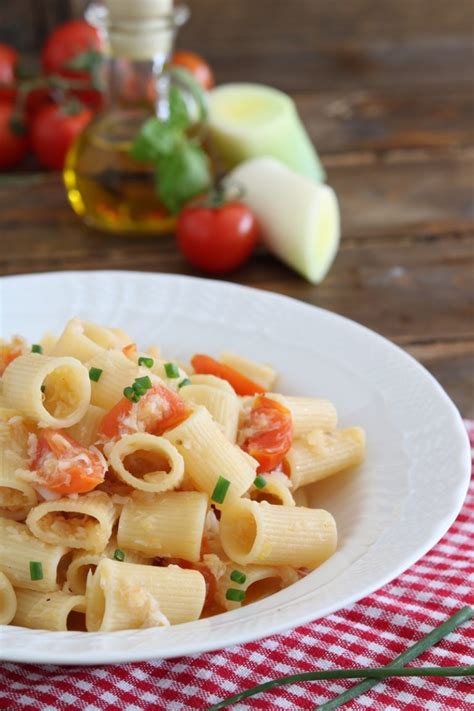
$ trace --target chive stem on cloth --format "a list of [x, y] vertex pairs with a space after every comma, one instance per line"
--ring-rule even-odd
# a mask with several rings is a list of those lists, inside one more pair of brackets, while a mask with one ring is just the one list
[[361, 678], [365, 677], [365, 680], [328, 702], [318, 707], [314, 711], [331, 711], [373, 687], [380, 681], [392, 676], [399, 677], [414, 677], [431, 676], [436, 677], [474, 676], [474, 666], [454, 667], [438, 667], [404, 668], [404, 664], [413, 660], [449, 634], [459, 626], [473, 617], [474, 611], [471, 607], [465, 606], [447, 620], [401, 654], [385, 667], [335, 670], [325, 671], [308, 672], [275, 679], [239, 693], [220, 702], [208, 708], [207, 711], [218, 711], [242, 700], [276, 687], [304, 681], [316, 681], [334, 679]]
[[145, 357], [141, 356], [138, 360], [138, 365], [141, 366], [145, 366], [148, 368], [152, 368], [154, 364], [154, 362], [153, 358], [149, 357]]
[[103, 370], [98, 368], [92, 367], [91, 367], [89, 371], [89, 377], [91, 381], [98, 382], [102, 374]]
[[42, 354], [43, 352], [43, 348], [41, 345], [37, 344], [33, 344], [31, 348], [31, 352], [34, 353]]
[[43, 579], [43, 568], [41, 562], [34, 561], [30, 561], [29, 563], [30, 577], [31, 581], [38, 581]]
[[173, 363], [166, 363], [164, 366], [165, 372], [167, 377], [171, 379], [177, 378], [181, 376], [180, 375], [179, 368]]
[[219, 504], [223, 503], [230, 485], [230, 481], [220, 475], [211, 496], [211, 500]]

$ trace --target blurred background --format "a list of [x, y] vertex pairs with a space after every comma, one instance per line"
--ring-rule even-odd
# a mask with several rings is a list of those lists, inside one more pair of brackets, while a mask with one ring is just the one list
[[[404, 346], [433, 372], [466, 415], [474, 415], [473, 395], [474, 345], [473, 319], [474, 151], [474, 6], [472, 0], [343, 0], [187, 0], [193, 15], [178, 35], [177, 47], [201, 53], [212, 66], [217, 83], [244, 80], [272, 85], [292, 95], [339, 199], [342, 213], [343, 240], [335, 265], [322, 285], [313, 287], [262, 250], [247, 265], [227, 278], [233, 281], [284, 293], [353, 318]], [[0, 231], [5, 249], [0, 265], [4, 274], [67, 268], [124, 268], [196, 274], [177, 253], [172, 239], [124, 241], [97, 234], [80, 225], [67, 204], [59, 174], [48, 174], [43, 181], [29, 186], [4, 186], [0, 192]], [[0, 0], [0, 42], [12, 44], [34, 65], [46, 37], [58, 24], [83, 14], [86, 0]], [[29, 162], [18, 170], [31, 170]]]

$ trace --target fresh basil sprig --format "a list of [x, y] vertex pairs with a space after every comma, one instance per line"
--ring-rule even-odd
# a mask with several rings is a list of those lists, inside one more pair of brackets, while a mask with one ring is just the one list
[[212, 178], [209, 159], [199, 142], [187, 135], [192, 123], [186, 103], [177, 87], [172, 86], [169, 93], [169, 115], [168, 119], [150, 118], [144, 123], [131, 148], [131, 154], [136, 160], [153, 163], [155, 170], [155, 181], [157, 193], [161, 201], [170, 212], [175, 214], [192, 198], [208, 190], [212, 184]]

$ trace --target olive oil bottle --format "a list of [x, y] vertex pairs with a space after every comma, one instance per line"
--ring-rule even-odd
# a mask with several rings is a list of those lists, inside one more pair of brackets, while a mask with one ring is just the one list
[[[160, 201], [154, 165], [137, 160], [131, 156], [132, 145], [145, 121], [154, 115], [164, 120], [168, 117], [170, 88], [176, 81], [168, 71], [167, 64], [178, 28], [189, 18], [189, 9], [183, 5], [173, 6], [172, 0], [106, 0], [105, 5], [89, 6], [86, 17], [104, 35], [109, 56], [103, 67], [103, 82], [105, 86], [105, 109], [97, 115], [73, 145], [66, 159], [64, 178], [69, 201], [74, 211], [90, 226], [117, 234], [133, 235], [170, 233], [175, 225], [175, 218]], [[184, 84], [179, 88], [192, 117], [199, 122], [199, 111], [192, 93]]]

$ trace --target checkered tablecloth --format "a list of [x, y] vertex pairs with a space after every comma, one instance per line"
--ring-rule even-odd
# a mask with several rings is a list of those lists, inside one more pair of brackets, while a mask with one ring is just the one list
[[[189, 709], [204, 709], [226, 696], [279, 676], [320, 669], [384, 665], [466, 603], [474, 606], [474, 479], [462, 511], [444, 538], [423, 558], [405, 573], [376, 593], [345, 610], [318, 621], [260, 641], [198, 656], [110, 667], [70, 668], [4, 663], [0, 668], [0, 709], [11, 711], [60, 711], [72, 709], [80, 711], [143, 711], [183, 711]], [[351, 710], [372, 709], [379, 711], [417, 710], [442, 711], [449, 709], [468, 711], [474, 710], [474, 679], [393, 679], [379, 684], [369, 692], [343, 707]], [[258, 709], [269, 711], [312, 709], [351, 686], [353, 681], [298, 684], [277, 689], [237, 705], [234, 709]], [[474, 664], [474, 622], [470, 621], [423, 655], [414, 665], [451, 665]], [[474, 445], [474, 421], [465, 424]]]

